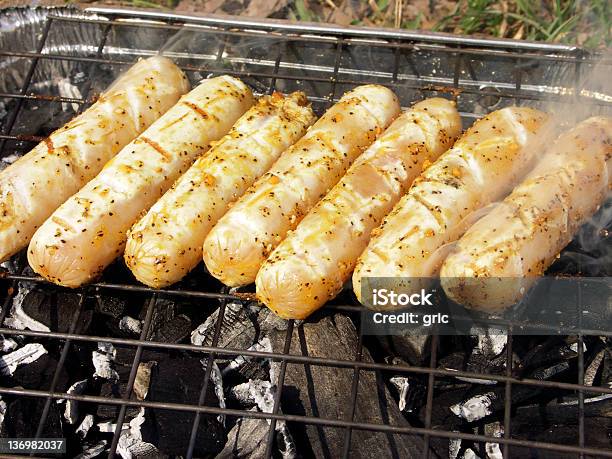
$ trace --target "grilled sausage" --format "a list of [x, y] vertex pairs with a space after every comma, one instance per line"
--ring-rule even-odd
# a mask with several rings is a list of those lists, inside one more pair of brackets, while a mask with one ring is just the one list
[[91, 107], [52, 134], [28, 153], [0, 173], [0, 262], [26, 247], [35, 231], [53, 211], [99, 172], [104, 164], [174, 104], [180, 96], [189, 90], [189, 83], [184, 73], [168, 59], [161, 57], [154, 57], [138, 62], [113, 83]]
[[240, 80], [227, 76], [206, 80], [185, 96], [170, 110], [113, 158], [97, 176], [56, 210], [34, 235], [28, 250], [28, 259], [32, 268], [50, 281], [69, 287], [76, 287], [93, 279], [122, 252], [127, 238], [126, 232], [144, 210], [148, 209], [192, 163], [195, 159], [209, 148], [209, 143], [222, 137], [232, 125], [253, 103], [251, 91]]
[[205, 239], [203, 258], [210, 273], [228, 286], [246, 285], [253, 282], [261, 264], [291, 229], [295, 228], [304, 215], [310, 210], [342, 176], [350, 165], [375, 139], [378, 134], [389, 125], [399, 112], [399, 105], [396, 96], [389, 89], [375, 85], [365, 85], [348, 92], [315, 123], [302, 139], [282, 155], [272, 168], [253, 185], [218, 222]]
[[519, 301], [537, 276], [541, 276], [558, 254], [571, 240], [578, 229], [598, 208], [605, 198], [612, 183], [612, 118], [595, 117], [587, 120], [559, 137], [524, 181], [501, 203], [469, 229], [458, 242], [455, 250], [446, 260], [441, 268], [442, 285], [446, 293], [454, 300], [468, 307], [490, 311], [501, 310]]
[[[492, 113], [477, 122], [445, 153], [416, 180], [410, 190], [398, 203], [375, 232], [366, 249], [358, 260], [353, 277], [353, 288], [357, 297], [361, 298], [361, 280], [362, 276], [384, 277], [426, 278], [437, 275], [442, 260], [437, 260], [436, 253], [443, 245], [455, 241], [463, 232], [461, 222], [472, 213], [506, 195], [533, 165], [534, 150], [528, 143], [537, 140], [537, 134], [547, 118], [545, 114], [533, 109], [522, 107], [508, 107]], [[410, 290], [414, 287], [421, 288], [420, 280], [405, 279], [403, 286]]]
[[256, 279], [257, 293], [260, 300], [283, 318], [303, 319], [339, 293], [352, 271], [359, 256], [366, 246], [372, 230], [377, 227], [417, 176], [442, 153], [450, 148], [461, 132], [461, 120], [454, 103], [439, 97], [420, 102], [396, 119], [386, 131], [358, 158], [345, 175], [273, 252], [261, 268]]
[[129, 235], [125, 253], [125, 261], [137, 279], [150, 286], [158, 288], [177, 282], [202, 260], [202, 247], [204, 239], [212, 227], [227, 210], [231, 203], [241, 196], [252, 183], [269, 169], [282, 152], [302, 136], [316, 118], [303, 92], [296, 92], [286, 97], [278, 93], [263, 98], [240, 118], [229, 133], [204, 156], [199, 158], [193, 165], [132, 229]]

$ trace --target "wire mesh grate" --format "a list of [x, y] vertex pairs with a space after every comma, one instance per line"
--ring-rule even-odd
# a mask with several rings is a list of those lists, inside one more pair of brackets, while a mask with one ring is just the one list
[[[423, 442], [422, 457], [430, 457], [431, 438], [470, 440], [479, 444], [500, 443], [507, 458], [512, 446], [561, 453], [612, 457], [612, 451], [588, 447], [585, 443], [585, 417], [584, 394], [611, 395], [611, 387], [585, 385], [583, 342], [590, 330], [580, 330], [578, 350], [579, 379], [572, 382], [517, 378], [513, 371], [512, 324], [508, 323], [507, 366], [504, 375], [452, 370], [437, 367], [438, 338], [434, 336], [429, 345], [429, 361], [421, 367], [363, 360], [364, 342], [360, 333], [355, 356], [345, 360], [292, 353], [296, 332], [303, 339], [302, 323], [288, 322], [281, 353], [219, 346], [219, 341], [229, 302], [249, 302], [251, 294], [231, 292], [209, 279], [201, 285], [157, 290], [135, 284], [122, 268], [114, 266], [118, 273], [77, 291], [80, 299], [66, 331], [14, 330], [4, 323], [20, 285], [30, 283], [54, 291], [58, 290], [36, 277], [22, 273], [25, 266], [23, 254], [12, 260], [17, 269], [2, 276], [0, 283], [4, 297], [0, 321], [0, 334], [43, 340], [59, 347], [59, 358], [47, 390], [0, 386], [0, 394], [38, 398], [46, 401], [34, 436], [43, 437], [51, 404], [61, 399], [113, 406], [117, 409], [109, 455], [114, 457], [128, 409], [138, 407], [191, 412], [193, 417], [189, 443], [185, 447], [185, 457], [193, 457], [202, 414], [269, 420], [265, 457], [272, 457], [275, 430], [279, 421], [343, 430], [343, 457], [349, 457], [352, 438], [360, 431], [416, 436]], [[310, 29], [306, 27], [133, 12], [109, 9], [96, 11], [104, 16], [88, 15], [79, 18], [57, 15], [50, 10], [36, 47], [0, 49], [0, 60], [17, 59], [27, 62], [26, 71], [16, 90], [0, 92], [0, 100], [14, 101], [0, 132], [0, 156], [26, 150], [43, 137], [31, 135], [21, 117], [27, 104], [75, 104], [77, 113], [92, 103], [104, 84], [98, 77], [103, 68], [118, 73], [137, 58], [164, 51], [192, 78], [228, 73], [242, 78], [260, 94], [300, 89], [305, 91], [319, 113], [336, 101], [345, 90], [357, 84], [378, 83], [394, 88], [404, 106], [417, 99], [443, 94], [455, 97], [466, 125], [491, 110], [513, 104], [574, 104], [584, 68], [594, 65], [595, 59], [574, 48], [558, 46], [514, 43], [373, 31], [363, 33], [346, 29]], [[432, 428], [432, 413], [436, 378], [475, 378], [504, 385], [503, 437]], [[511, 431], [513, 389], [521, 386], [577, 392], [579, 397], [579, 435], [576, 444], [559, 444], [516, 438]], [[248, 411], [207, 405], [206, 400], [214, 360], [239, 356], [268, 360], [281, 364], [271, 412]], [[359, 380], [365, 374], [379, 372], [421, 376], [427, 380], [424, 427], [370, 423], [360, 420], [355, 409], [359, 395]], [[56, 389], [71, 346], [102, 342], [134, 350], [126, 387], [120, 398], [70, 393]], [[280, 412], [288, 365], [315, 366], [352, 372], [347, 417], [336, 419]], [[192, 403], [141, 400], [133, 393], [136, 375], [145, 351], [186, 352], [204, 358], [205, 373], [198, 399]], [[211, 344], [200, 346], [154, 340], [150, 334], [158, 304], [164, 298], [199, 301], [205, 309], [219, 308]], [[140, 299], [145, 312], [139, 339], [77, 332], [79, 318], [97, 297], [119, 293]], [[61, 66], [86, 65], [88, 76], [78, 97], [47, 93], [35, 86], [37, 66], [41, 60], [51, 60]], [[91, 28], [91, 41], [72, 49], [54, 41], [54, 28], [85, 23]], [[139, 28], [154, 28], [158, 41], [145, 44], [134, 42], [132, 33]], [[327, 308], [358, 318], [360, 307], [355, 303], [331, 303]], [[612, 114], [612, 104], [588, 99], [594, 113]], [[195, 48], [181, 53], [167, 44], [180, 39], [193, 41]], [[610, 337], [612, 333], [595, 332]]]

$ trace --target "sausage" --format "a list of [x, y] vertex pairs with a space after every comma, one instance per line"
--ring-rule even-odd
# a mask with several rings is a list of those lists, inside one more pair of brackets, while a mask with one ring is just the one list
[[167, 58], [153, 57], [138, 62], [117, 79], [100, 97], [96, 103], [40, 143], [32, 150], [0, 173], [0, 262], [26, 247], [35, 231], [61, 204], [96, 175], [109, 160], [174, 104], [180, 96], [189, 90], [189, 83], [184, 73]]
[[209, 148], [209, 144], [223, 136], [231, 126], [253, 103], [252, 91], [239, 80], [226, 75], [205, 81], [179, 100], [177, 104], [112, 159], [96, 177], [55, 211], [52, 215], [35, 233], [28, 249], [28, 259], [32, 269], [49, 280], [62, 286], [77, 287], [95, 278], [123, 251], [129, 227], [137, 221], [142, 212], [148, 209], [196, 159]]
[[399, 113], [399, 103], [393, 92], [386, 88], [376, 85], [365, 85], [348, 92], [315, 123], [302, 139], [282, 155], [267, 173], [252, 186], [219, 221], [206, 237], [203, 248], [203, 259], [210, 273], [228, 286], [246, 285], [253, 282], [261, 265], [272, 251], [282, 240], [288, 231], [295, 228], [302, 218], [344, 174], [350, 165], [375, 139]]
[[125, 262], [138, 280], [152, 287], [159, 288], [178, 281], [202, 260], [202, 247], [204, 239], [212, 227], [227, 210], [231, 203], [241, 196], [252, 183], [269, 169], [282, 152], [302, 136], [316, 118], [303, 92], [295, 92], [286, 97], [279, 93], [264, 97], [240, 118], [229, 133], [204, 156], [199, 158], [193, 165], [132, 229], [128, 237], [125, 254]]
[[471, 227], [458, 242], [455, 249], [444, 262], [441, 271], [441, 283], [448, 296], [467, 307], [487, 311], [500, 311], [519, 301], [537, 276], [542, 275], [558, 254], [571, 240], [581, 225], [594, 214], [606, 197], [612, 182], [612, 118], [594, 117], [580, 123], [557, 139], [523, 182], [500, 204]]
[[461, 120], [454, 103], [443, 98], [433, 98], [418, 103], [397, 118], [385, 132], [358, 158], [345, 175], [272, 253], [262, 266], [256, 278], [257, 296], [262, 302], [283, 318], [303, 319], [338, 294], [352, 272], [358, 257], [367, 245], [372, 230], [377, 227], [418, 175], [441, 154], [450, 148], [461, 132]]
[[463, 234], [462, 221], [474, 212], [506, 195], [512, 188], [532, 167], [535, 149], [531, 147], [548, 117], [543, 113], [527, 107], [509, 107], [494, 112], [478, 121], [445, 153], [416, 180], [407, 194], [399, 201], [374, 234], [363, 254], [359, 258], [353, 276], [353, 290], [361, 300], [361, 280], [362, 276], [375, 277], [403, 277], [402, 286], [411, 291], [422, 287], [425, 278], [437, 276], [441, 262], [435, 254], [442, 246], [458, 239]]

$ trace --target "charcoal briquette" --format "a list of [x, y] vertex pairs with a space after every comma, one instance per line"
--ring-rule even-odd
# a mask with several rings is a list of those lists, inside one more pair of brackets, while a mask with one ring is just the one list
[[[153, 306], [153, 311], [151, 317], [151, 321], [144, 339], [151, 340], [158, 332], [158, 331], [175, 317], [177, 310], [177, 305], [175, 301], [165, 298], [157, 298]], [[140, 314], [139, 319], [144, 322], [147, 312], [148, 307], [142, 307]]]
[[[190, 358], [164, 359], [151, 368], [151, 378], [147, 401], [188, 404], [197, 404], [204, 377], [204, 369], [198, 359]], [[160, 451], [166, 454], [185, 455], [188, 446], [195, 412], [154, 409], [146, 409], [145, 416], [145, 422], [142, 427], [142, 440], [157, 446]], [[202, 414], [200, 420], [195, 448], [195, 455], [199, 456], [217, 453], [222, 450], [226, 440], [223, 426], [214, 415]], [[220, 406], [214, 391], [213, 384], [209, 384], [204, 403], [209, 406]]]
[[[229, 303], [225, 307], [220, 333], [217, 346], [238, 349], [246, 349], [252, 346], [273, 330], [286, 330], [287, 325], [286, 321], [282, 320], [268, 309], [258, 304]], [[191, 344], [212, 346], [216, 323], [221, 309], [217, 309], [201, 324], [191, 334]]]
[[[48, 390], [58, 366], [58, 361], [53, 357], [48, 354], [44, 354], [36, 360], [26, 365], [19, 366], [8, 379], [11, 386], [20, 386], [27, 389], [44, 390]], [[65, 367], [61, 367], [55, 390], [59, 392], [66, 390], [68, 386], [68, 375]]]
[[170, 343], [178, 343], [184, 340], [190, 335], [192, 328], [191, 320], [183, 314], [179, 314], [168, 321], [161, 324], [157, 330], [153, 335], [152, 340]]
[[50, 293], [35, 289], [29, 292], [24, 299], [22, 307], [24, 312], [33, 319], [47, 326], [51, 331], [55, 331], [63, 333], [70, 331], [73, 321], [78, 313], [78, 317], [74, 326], [74, 333], [81, 334], [88, 330], [92, 320], [92, 310], [83, 310], [79, 311], [80, 303], [80, 296], [74, 293], [61, 291]]
[[[266, 420], [251, 418], [242, 418], [237, 421], [228, 434], [226, 443], [223, 449], [216, 457], [216, 459], [244, 458], [261, 457], [265, 456], [266, 446], [266, 442], [270, 426]], [[251, 408], [251, 411], [257, 411], [257, 408]]]
[[[26, 397], [20, 397], [7, 404], [7, 409], [4, 426], [2, 430], [2, 436], [12, 438], [31, 438], [35, 436], [42, 413], [46, 402], [46, 398], [38, 397], [34, 398]], [[42, 431], [42, 437], [53, 438], [62, 438], [61, 406], [56, 403], [51, 403], [49, 407], [48, 415]]]
[[426, 334], [420, 335], [410, 333], [405, 335], [394, 335], [377, 337], [382, 347], [387, 353], [401, 358], [412, 365], [423, 365], [429, 357], [430, 350], [431, 336]]
[[[353, 369], [331, 369], [315, 365], [287, 364], [281, 402], [282, 413], [304, 415], [346, 420], [351, 409], [350, 397], [353, 378]], [[358, 340], [357, 330], [349, 318], [341, 314], [319, 316], [295, 327], [291, 341], [290, 354], [346, 360], [353, 360], [357, 354]], [[382, 377], [378, 372], [362, 371], [359, 378], [358, 395], [353, 418], [362, 422], [405, 426], [409, 425], [398, 409], [397, 403], [386, 386]], [[397, 436], [362, 431], [353, 434], [349, 452], [349, 457], [421, 457], [423, 445], [422, 439], [412, 435]], [[335, 457], [342, 455], [344, 444], [344, 429], [322, 429], [311, 425], [303, 426], [289, 423], [288, 427], [292, 433], [299, 451], [312, 451], [316, 457], [330, 456]], [[286, 332], [276, 332], [270, 335], [274, 351], [283, 352]], [[365, 347], [361, 359], [366, 362], [373, 361], [368, 351]], [[278, 376], [279, 362], [273, 362], [274, 374]]]
[[122, 298], [105, 294], [96, 296], [96, 303], [95, 312], [115, 319], [119, 319], [125, 312], [127, 308], [127, 301]]

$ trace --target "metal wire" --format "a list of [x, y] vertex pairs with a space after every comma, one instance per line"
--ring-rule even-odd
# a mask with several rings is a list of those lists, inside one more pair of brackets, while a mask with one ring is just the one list
[[[178, 289], [158, 290], [126, 282], [122, 283], [99, 282], [79, 291], [80, 301], [67, 333], [9, 329], [3, 325], [19, 282], [32, 282], [45, 289], [46, 282], [39, 277], [19, 274], [4, 274], [0, 280], [0, 284], [5, 290], [0, 317], [0, 333], [63, 342], [60, 358], [48, 390], [0, 387], [0, 394], [44, 398], [45, 404], [36, 435], [42, 435], [52, 401], [63, 399], [117, 406], [119, 410], [109, 454], [114, 457], [128, 408], [137, 407], [194, 412], [189, 444], [185, 445], [186, 457], [193, 457], [202, 414], [222, 415], [227, 417], [265, 419], [270, 422], [266, 443], [266, 458], [273, 455], [277, 422], [293, 422], [320, 427], [344, 428], [343, 457], [349, 457], [352, 431], [363, 430], [392, 434], [417, 435], [423, 439], [423, 457], [428, 457], [431, 437], [503, 444], [505, 458], [512, 446], [559, 452], [612, 457], [612, 452], [586, 446], [584, 436], [584, 393], [612, 394], [612, 388], [584, 386], [584, 355], [582, 344], [586, 335], [612, 336], [612, 332], [579, 329], [578, 360], [579, 375], [577, 382], [567, 382], [517, 378], [513, 375], [512, 360], [513, 353], [512, 324], [500, 321], [509, 331], [506, 349], [507, 367], [504, 375], [448, 370], [437, 367], [438, 338], [432, 337], [429, 363], [421, 366], [414, 366], [364, 361], [361, 334], [356, 354], [351, 361], [291, 353], [291, 340], [296, 328], [301, 340], [304, 335], [300, 326], [289, 321], [282, 352], [271, 352], [224, 348], [218, 345], [228, 301], [250, 301], [249, 294], [231, 294], [226, 290], [215, 291]], [[114, 29], [121, 27], [148, 27], [166, 30], [191, 30], [204, 33], [214, 33], [222, 38], [214, 56], [201, 58], [199, 65], [182, 65], [185, 71], [217, 74], [226, 73], [269, 81], [262, 92], [272, 93], [283, 82], [307, 82], [315, 87], [330, 88], [325, 96], [307, 94], [325, 108], [338, 99], [339, 87], [375, 82], [384, 84], [398, 91], [415, 91], [424, 97], [441, 93], [450, 93], [461, 98], [492, 96], [518, 104], [528, 101], [554, 100], [564, 103], [573, 102], [561, 94], [543, 94], [525, 84], [525, 69], [517, 63], [531, 61], [553, 65], [564, 62], [579, 65], [593, 60], [574, 48], [561, 45], [518, 44], [503, 40], [491, 41], [401, 32], [366, 30], [361, 32], [333, 27], [305, 28], [254, 21], [202, 18], [160, 13], [125, 11], [114, 9], [95, 9], [99, 13], [108, 16], [109, 20], [94, 18], [77, 19], [50, 15], [35, 52], [0, 51], [0, 57], [20, 57], [32, 60], [20, 90], [14, 93], [0, 93], [0, 97], [16, 101], [0, 138], [0, 151], [8, 141], [35, 142], [41, 138], [13, 134], [12, 130], [26, 100], [35, 100], [45, 103], [67, 102], [80, 104], [83, 109], [92, 102], [89, 98], [90, 80], [81, 99], [28, 94], [37, 63], [42, 59], [87, 63], [92, 71], [99, 65], [125, 66], [132, 63], [107, 57], [104, 53], [107, 38]], [[462, 377], [492, 381], [505, 385], [504, 436], [497, 438], [431, 428], [435, 377]], [[576, 445], [565, 445], [512, 438], [511, 433], [512, 388], [516, 385], [577, 391], [579, 395], [579, 437]], [[360, 376], [365, 370], [421, 375], [427, 379], [427, 398], [425, 408], [425, 426], [421, 428], [368, 423], [355, 418]], [[70, 347], [73, 342], [97, 343], [104, 342], [136, 349], [126, 388], [120, 399], [68, 393], [56, 391], [60, 372], [65, 363]], [[216, 357], [234, 357], [239, 355], [281, 362], [272, 412], [266, 413], [208, 406], [205, 399]], [[187, 404], [136, 400], [131, 393], [144, 349], [202, 353], [206, 359], [205, 375], [197, 403]], [[315, 416], [283, 414], [281, 408], [287, 367], [289, 363], [353, 370], [348, 419], [326, 419]], [[148, 338], [156, 302], [160, 296], [196, 300], [221, 300], [211, 346], [159, 342]], [[138, 339], [98, 336], [75, 332], [77, 321], [91, 291], [147, 295], [148, 301], [142, 331]], [[51, 26], [74, 21], [99, 24], [104, 30], [95, 56], [83, 57], [43, 52]], [[261, 37], [263, 33], [277, 48], [265, 62], [241, 61], [247, 70], [229, 70], [222, 63], [236, 58], [223, 56], [229, 39], [237, 37]], [[332, 45], [334, 64], [310, 69], [285, 59], [295, 43], [306, 44], [319, 43]], [[485, 60], [493, 56], [511, 59], [517, 64], [514, 80], [496, 83], [479, 81], [471, 60], [476, 58]], [[453, 72], [451, 77], [434, 79], [418, 73], [414, 52], [418, 49], [433, 50], [446, 55]], [[357, 61], [351, 69], [343, 65], [346, 54], [358, 46], [391, 51], [387, 69], [361, 70]], [[361, 308], [356, 304], [327, 306], [332, 309], [350, 314], [358, 313]], [[123, 22], [127, 18], [153, 18], [158, 22]], [[481, 116], [474, 109], [462, 113], [467, 120]], [[594, 105], [610, 111], [610, 103], [591, 101]], [[267, 71], [255, 70], [250, 64], [265, 66]]]

